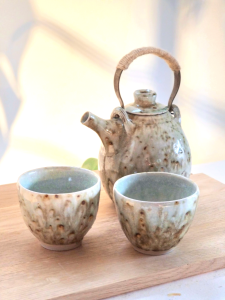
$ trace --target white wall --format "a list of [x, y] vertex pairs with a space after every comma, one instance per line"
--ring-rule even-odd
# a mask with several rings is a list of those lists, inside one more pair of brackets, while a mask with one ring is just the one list
[[[111, 112], [119, 103], [113, 91], [113, 78], [116, 65], [120, 58], [133, 49], [145, 46], [153, 46], [163, 48], [175, 56], [181, 65], [182, 84], [174, 103], [180, 107], [182, 115], [182, 125], [191, 146], [194, 164], [211, 162], [225, 159], [225, 116], [224, 91], [225, 67], [225, 1], [221, 0], [202, 1], [196, 0], [140, 0], [32, 0], [0, 0], [0, 160], [0, 183], [15, 181], [20, 173], [29, 169], [46, 165], [80, 165], [87, 157], [97, 157], [100, 141], [94, 132], [80, 124], [80, 118], [85, 111], [89, 110], [103, 118], [109, 118]], [[121, 82], [121, 92], [126, 103], [132, 102], [133, 91], [140, 88], [151, 88], [158, 93], [157, 101], [166, 104], [173, 84], [173, 76], [166, 63], [155, 57], [145, 56], [135, 61], [123, 75]]]

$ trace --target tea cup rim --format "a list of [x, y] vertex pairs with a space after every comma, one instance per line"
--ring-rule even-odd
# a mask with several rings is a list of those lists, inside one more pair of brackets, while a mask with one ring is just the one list
[[89, 188], [74, 192], [64, 193], [57, 193], [58, 194], [64, 196], [62, 195], [74, 194], [74, 195], [85, 192], [96, 187], [100, 184], [101, 187], [101, 181], [99, 175], [94, 172], [90, 170], [79, 167], [73, 166], [45, 166], [47, 167], [42, 167], [29, 170], [23, 173], [18, 177], [17, 182], [17, 187], [19, 186], [23, 188], [25, 190], [29, 192], [32, 192], [33, 194], [42, 195], [48, 194], [49, 195], [55, 195], [56, 193], [49, 193], [37, 192], [30, 189], [24, 187], [20, 182], [21, 177], [31, 172], [40, 170], [49, 169], [58, 169], [62, 168], [71, 169], [76, 169], [84, 171], [96, 177], [97, 178], [97, 182]]
[[[188, 178], [181, 175], [176, 174], [167, 172], [143, 172], [139, 173], [136, 173], [127, 175], [122, 177], [115, 182], [113, 189], [113, 196], [115, 192], [120, 196], [128, 200], [128, 201], [132, 201], [144, 204], [144, 203], [147, 204], [147, 203], [155, 205], [167, 205], [165, 204], [171, 205], [177, 201], [177, 202], [181, 202], [190, 198], [196, 195], [198, 196], [200, 193], [198, 185], [195, 182]], [[144, 174], [149, 175], [153, 175], [160, 174], [164, 176], [165, 175], [173, 177], [175, 177], [183, 179], [191, 183], [196, 189], [196, 190], [193, 194], [189, 195], [189, 196], [174, 200], [162, 201], [147, 201], [135, 199], [128, 197], [119, 192], [116, 187], [119, 182], [120, 181], [125, 178], [127, 177], [143, 175]]]

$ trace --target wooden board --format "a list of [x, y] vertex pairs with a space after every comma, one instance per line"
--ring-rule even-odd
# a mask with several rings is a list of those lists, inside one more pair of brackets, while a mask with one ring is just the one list
[[115, 213], [114, 205], [102, 190], [100, 205], [97, 219], [93, 227], [86, 236], [81, 247], [74, 250], [63, 252], [54, 252], [44, 249], [28, 230], [22, 219], [19, 208], [15, 184], [0, 186], [0, 300], [33, 299], [103, 299], [111, 296], [152, 286], [211, 271], [225, 267], [225, 185], [203, 174], [192, 175], [193, 180], [199, 185], [201, 195], [194, 221], [189, 231], [174, 251], [163, 256], [153, 257], [144, 255], [134, 251], [121, 229]]

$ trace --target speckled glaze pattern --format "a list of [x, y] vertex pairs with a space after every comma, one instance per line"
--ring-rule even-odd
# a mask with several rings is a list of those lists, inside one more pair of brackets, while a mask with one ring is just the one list
[[102, 145], [99, 154], [99, 164], [100, 176], [104, 187], [111, 199], [113, 199], [113, 185], [118, 179], [126, 175], [142, 172], [169, 172], [189, 177], [191, 172], [191, 153], [189, 145], [180, 124], [180, 115], [178, 107], [174, 106], [175, 117], [168, 111], [165, 113], [153, 116], [142, 116], [127, 113], [123, 108], [119, 107], [114, 109], [110, 120], [103, 120], [90, 113], [86, 113], [81, 120], [82, 123], [97, 132], [102, 141]]
[[120, 194], [114, 185], [114, 194], [117, 213], [122, 229], [135, 250], [145, 254], [154, 255], [158, 255], [163, 254], [169, 251], [179, 243], [189, 229], [194, 216], [199, 195], [199, 191], [198, 190], [192, 195], [184, 199], [165, 202], [152, 202], [140, 201], [129, 198]]
[[79, 192], [60, 194], [46, 194], [34, 192], [25, 188], [18, 182], [17, 185], [20, 207], [23, 218], [27, 226], [33, 234], [41, 243], [43, 247], [53, 250], [64, 250], [74, 248], [80, 245], [83, 238], [90, 229], [95, 221], [98, 209], [101, 185], [100, 180], [95, 185], [85, 190]]

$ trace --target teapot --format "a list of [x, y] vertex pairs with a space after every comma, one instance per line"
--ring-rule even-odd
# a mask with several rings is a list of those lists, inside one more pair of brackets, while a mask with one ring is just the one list
[[[95, 131], [99, 136], [102, 142], [99, 154], [99, 165], [100, 175], [104, 188], [112, 200], [114, 183], [120, 178], [133, 173], [148, 172], [169, 172], [189, 177], [191, 170], [191, 151], [187, 140], [181, 127], [181, 115], [178, 107], [172, 104], [180, 85], [181, 77], [179, 64], [169, 53], [161, 49], [150, 47], [144, 47], [132, 51], [121, 59], [118, 63], [114, 78], [114, 89], [121, 106], [114, 109], [109, 120], [105, 120], [98, 117], [90, 112], [86, 112], [81, 119], [81, 123]], [[174, 86], [168, 102], [168, 107], [156, 102], [156, 93], [148, 89], [142, 89], [134, 92], [134, 102], [125, 106], [120, 93], [119, 86], [120, 78], [123, 71], [127, 69], [132, 61], [138, 57], [147, 54], [153, 54], [165, 60], [174, 73]]]

